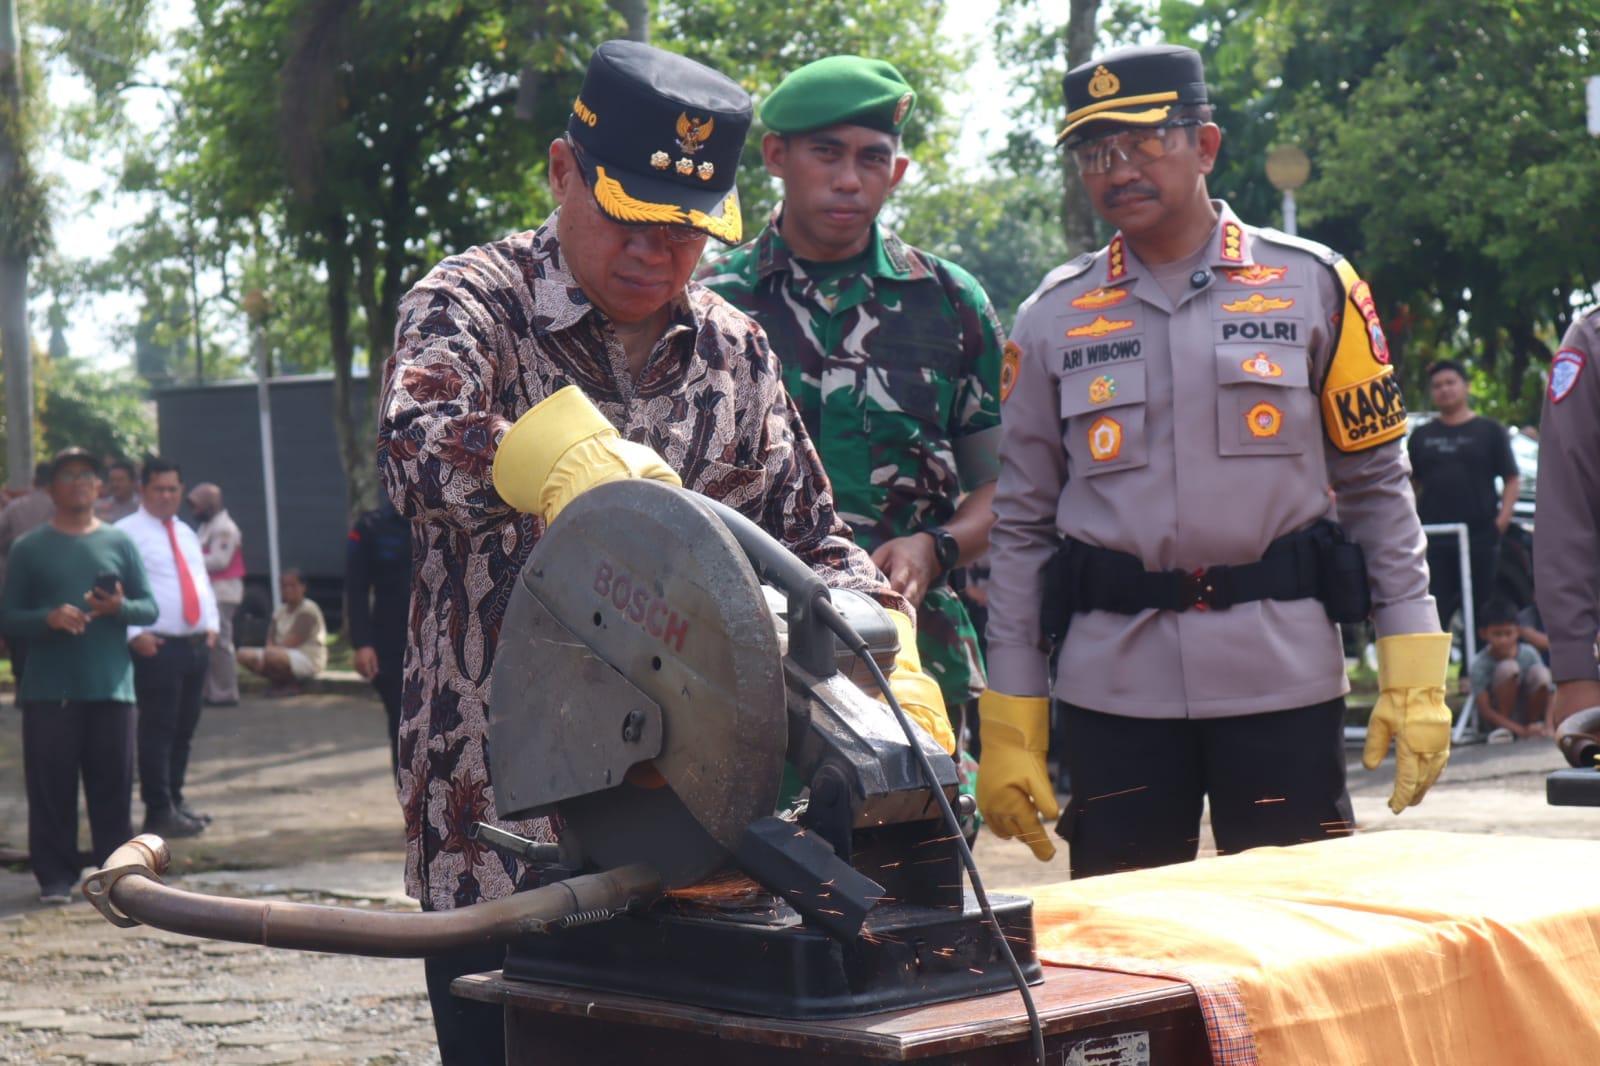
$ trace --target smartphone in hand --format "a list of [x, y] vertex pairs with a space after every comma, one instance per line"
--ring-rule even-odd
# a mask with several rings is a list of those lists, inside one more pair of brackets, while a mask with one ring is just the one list
[[94, 580], [93, 589], [107, 597], [116, 596], [120, 578], [116, 573], [107, 571], [97, 574]]

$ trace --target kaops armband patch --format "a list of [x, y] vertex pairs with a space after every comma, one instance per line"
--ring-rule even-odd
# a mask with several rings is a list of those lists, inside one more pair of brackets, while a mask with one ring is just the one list
[[1334, 353], [1322, 391], [1323, 422], [1330, 441], [1343, 452], [1361, 451], [1402, 437], [1406, 427], [1406, 413], [1401, 387], [1389, 362], [1389, 352], [1369, 289], [1348, 263], [1341, 259], [1334, 266], [1345, 295]]

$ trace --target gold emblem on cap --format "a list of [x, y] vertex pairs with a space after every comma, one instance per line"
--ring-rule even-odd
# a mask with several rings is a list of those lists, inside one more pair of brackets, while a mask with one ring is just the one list
[[913, 95], [910, 91], [901, 96], [897, 102], [893, 115], [892, 124], [898, 126], [904, 121], [912, 105]]
[[698, 175], [702, 181], [709, 181], [713, 176], [715, 172], [714, 164], [708, 160], [700, 164], [696, 169]]
[[695, 168], [693, 161], [687, 157], [680, 157], [675, 164], [675, 168], [678, 173], [686, 176], [692, 174]]
[[650, 158], [650, 165], [654, 168], [660, 170], [667, 169], [671, 164], [670, 156], [665, 151], [655, 151]]
[[715, 120], [711, 118], [703, 119], [692, 118], [685, 112], [680, 114], [676, 127], [678, 137], [677, 144], [686, 155], [693, 155], [705, 146], [714, 129]]
[[1116, 94], [1120, 89], [1120, 80], [1103, 65], [1099, 65], [1088, 83], [1088, 91], [1091, 97], [1099, 99]]

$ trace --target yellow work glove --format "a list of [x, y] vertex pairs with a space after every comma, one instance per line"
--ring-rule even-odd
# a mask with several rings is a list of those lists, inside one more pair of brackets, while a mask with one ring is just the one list
[[1015, 697], [991, 690], [983, 692], [979, 701], [982, 746], [976, 789], [979, 810], [990, 829], [1003, 839], [1018, 837], [1031, 848], [1038, 861], [1049, 861], [1056, 851], [1040, 819], [1057, 819], [1060, 812], [1045, 761], [1049, 743], [1049, 700], [1045, 697]]
[[888, 610], [899, 637], [899, 649], [895, 657], [893, 669], [887, 678], [890, 688], [899, 704], [909, 717], [934, 739], [947, 754], [954, 754], [955, 741], [940, 688], [934, 679], [922, 671], [913, 621], [900, 611]]
[[582, 492], [604, 483], [627, 478], [646, 478], [681, 485], [681, 479], [651, 448], [623, 439], [578, 387], [568, 385], [539, 403], [520, 417], [502, 439], [493, 464], [492, 479], [496, 491], [516, 510], [541, 515], [546, 523], [552, 522], [562, 509]]
[[1369, 770], [1379, 767], [1393, 738], [1396, 754], [1395, 785], [1388, 805], [1395, 814], [1419, 803], [1445, 767], [1449, 757], [1451, 713], [1444, 701], [1444, 687], [1451, 643], [1449, 634], [1410, 634], [1379, 638], [1377, 648], [1380, 693], [1369, 722], [1362, 764]]

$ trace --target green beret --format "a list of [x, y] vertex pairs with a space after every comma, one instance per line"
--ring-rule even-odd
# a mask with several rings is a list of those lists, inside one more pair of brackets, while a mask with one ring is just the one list
[[850, 55], [837, 55], [820, 59], [791, 72], [763, 101], [758, 116], [769, 129], [780, 134], [807, 132], [839, 124], [858, 125], [897, 135], [914, 107], [915, 93], [896, 69], [889, 62]]

